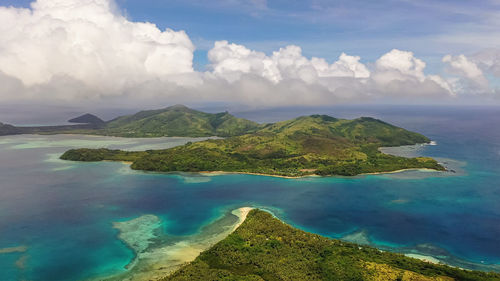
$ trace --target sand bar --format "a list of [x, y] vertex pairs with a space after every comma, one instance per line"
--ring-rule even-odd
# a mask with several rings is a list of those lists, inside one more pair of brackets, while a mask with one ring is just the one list
[[0, 250], [0, 254], [15, 253], [22, 253], [27, 251], [28, 247], [26, 246], [16, 246], [18, 247], [1, 248]]
[[137, 254], [134, 259], [127, 267], [127, 271], [123, 273], [112, 276], [95, 278], [90, 280], [135, 280], [139, 281], [146, 280], [158, 280], [172, 273], [183, 265], [192, 261], [203, 251], [209, 248], [226, 237], [242, 224], [246, 218], [247, 214], [253, 209], [249, 207], [244, 207], [232, 211], [210, 224], [204, 227], [196, 234], [185, 237], [170, 237], [167, 234], [161, 233], [161, 220], [157, 216], [151, 215], [145, 215], [135, 219], [127, 221], [114, 223], [112, 226], [120, 231], [119, 238], [121, 240]]

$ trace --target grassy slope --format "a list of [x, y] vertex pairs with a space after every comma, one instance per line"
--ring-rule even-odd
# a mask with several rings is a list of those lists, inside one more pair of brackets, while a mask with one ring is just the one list
[[301, 176], [314, 174], [325, 175], [343, 175], [350, 176], [362, 173], [385, 172], [410, 168], [426, 168], [440, 170], [445, 169], [432, 159], [423, 157], [410, 159], [383, 154], [378, 151], [378, 147], [422, 143], [430, 141], [425, 136], [399, 128], [372, 118], [362, 118], [351, 120], [336, 119], [325, 115], [312, 115], [267, 125], [255, 133], [224, 139], [203, 141], [169, 149], [139, 153], [129, 159], [118, 151], [109, 151], [105, 153], [101, 150], [92, 155], [92, 150], [69, 150], [61, 158], [66, 160], [87, 161], [112, 160], [117, 157], [133, 162], [132, 169], [166, 172], [179, 171], [191, 172], [210, 171], [243, 172], [288, 176]]
[[228, 280], [381, 280], [500, 280], [499, 274], [462, 270], [442, 265], [435, 265], [394, 253], [382, 252], [374, 248], [354, 244], [330, 239], [293, 228], [283, 223], [269, 214], [259, 210], [252, 210], [242, 225], [233, 233], [210, 249], [202, 253], [191, 263], [183, 267], [173, 274], [163, 279], [163, 281]]

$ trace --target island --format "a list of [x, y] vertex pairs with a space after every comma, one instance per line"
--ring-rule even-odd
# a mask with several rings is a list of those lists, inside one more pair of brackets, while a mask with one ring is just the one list
[[[354, 176], [360, 174], [393, 172], [408, 169], [429, 169], [442, 171], [446, 169], [432, 158], [426, 157], [407, 158], [384, 154], [379, 151], [380, 147], [409, 145], [429, 143], [430, 139], [424, 136], [370, 117], [363, 117], [351, 120], [335, 118], [327, 115], [312, 115], [295, 118], [291, 120], [267, 124], [255, 124], [228, 117], [219, 117], [218, 122], [225, 119], [217, 127], [219, 131], [218, 136], [226, 135], [229, 137], [189, 143], [169, 149], [132, 152], [106, 149], [73, 149], [65, 152], [60, 158], [64, 160], [81, 161], [120, 161], [131, 162], [131, 169], [159, 172], [245, 173], [289, 177], [341, 175], [339, 176]], [[184, 130], [183, 135], [178, 130], [176, 135], [202, 136], [195, 134], [192, 126], [185, 127], [175, 126], [180, 130]], [[112, 122], [124, 122], [119, 128], [139, 126], [127, 116], [127, 121], [120, 119]], [[184, 108], [177, 112], [178, 116], [185, 116], [189, 109]], [[169, 121], [165, 120], [159, 127], [170, 128]], [[132, 130], [126, 135], [131, 136], [137, 130]]]
[[255, 209], [250, 211], [245, 220], [236, 230], [224, 239], [201, 253], [195, 260], [160, 280], [167, 281], [226, 280], [250, 280], [254, 281], [265, 280], [367, 280], [382, 281], [401, 280], [440, 281], [463, 280], [500, 280], [500, 274], [465, 270], [440, 264], [436, 264], [408, 257], [400, 254], [381, 251], [375, 248], [327, 238], [291, 227], [264, 211]]
[[69, 120], [69, 123], [79, 123], [75, 125], [45, 126], [32, 126], [26, 127], [9, 125], [0, 123], [0, 136], [4, 135], [27, 134], [80, 134], [125, 137], [145, 138], [150, 137], [204, 137], [213, 136], [226, 137], [240, 135], [256, 131], [261, 126], [255, 122], [241, 118], [238, 118], [226, 112], [214, 113], [209, 113], [203, 112], [189, 108], [183, 105], [175, 105], [161, 109], [141, 111], [132, 115], [121, 116], [108, 121], [104, 121], [95, 115], [88, 113]]

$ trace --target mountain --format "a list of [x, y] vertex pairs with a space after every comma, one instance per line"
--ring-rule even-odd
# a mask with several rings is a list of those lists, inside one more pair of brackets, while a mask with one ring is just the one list
[[22, 133], [17, 127], [7, 124], [5, 124], [0, 122], [0, 136], [9, 135], [21, 134]]
[[105, 123], [103, 120], [96, 116], [92, 114], [87, 113], [81, 116], [68, 120], [68, 122], [73, 123], [80, 123], [102, 125]]
[[8, 125], [3, 125], [0, 128], [0, 135], [23, 134], [77, 134], [100, 135], [127, 137], [200, 137], [215, 136], [224, 137], [240, 135], [256, 131], [261, 126], [253, 121], [235, 117], [227, 112], [212, 114], [191, 109], [182, 105], [176, 105], [162, 109], [142, 111], [132, 115], [122, 116], [106, 122], [94, 115], [88, 113], [70, 120], [71, 123], [82, 123], [77, 125], [48, 126], [26, 127], [16, 127]]
[[375, 248], [327, 238], [322, 236], [302, 231], [285, 224], [266, 212], [258, 210], [252, 210], [240, 227], [226, 238], [199, 255], [195, 260], [162, 280], [167, 281], [228, 280], [251, 280], [255, 281], [274, 280], [351, 280], [384, 281], [401, 280], [440, 281], [463, 280], [500, 280], [500, 274], [465, 270], [453, 267], [425, 262], [398, 254], [381, 251]]
[[250, 173], [285, 176], [326, 175], [340, 175], [351, 176], [363, 173], [388, 172], [402, 169], [421, 168], [444, 170], [434, 159], [424, 157], [406, 158], [383, 154], [377, 149], [382, 146], [406, 145], [430, 142], [428, 138], [420, 134], [408, 131], [376, 119], [364, 117], [352, 120], [339, 119], [324, 115], [312, 115], [266, 125], [253, 133], [222, 139], [202, 141], [172, 148], [131, 154], [115, 150], [91, 150], [87, 149], [71, 150], [62, 155], [60, 159], [82, 161], [117, 160], [133, 161], [132, 169], [165, 172], [174, 172], [178, 171], [189, 172], [216, 171]]
[[225, 137], [239, 135], [257, 130], [259, 128], [259, 124], [245, 119], [237, 118], [226, 112], [212, 114], [194, 110], [182, 105], [175, 105], [164, 109], [143, 111], [137, 113], [133, 115], [119, 117], [106, 123], [106, 125], [102, 133], [108, 135], [128, 137], [154, 137], [167, 136], [190, 137], [217, 136]]
[[301, 139], [316, 139], [320, 138], [332, 142], [337, 142], [341, 138], [348, 140], [353, 143], [377, 143], [381, 146], [393, 146], [410, 145], [418, 143], [427, 143], [431, 141], [428, 138], [420, 134], [408, 131], [374, 118], [368, 117], [363, 117], [352, 120], [339, 119], [326, 115], [311, 115], [271, 124], [259, 131], [260, 134], [270, 133], [282, 138]]

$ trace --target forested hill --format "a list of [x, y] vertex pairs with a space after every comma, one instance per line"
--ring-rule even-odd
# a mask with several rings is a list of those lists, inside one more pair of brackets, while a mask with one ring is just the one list
[[88, 113], [68, 121], [72, 123], [84, 123], [77, 125], [22, 127], [0, 124], [0, 135], [25, 134], [78, 134], [101, 135], [125, 137], [196, 137], [217, 136], [222, 137], [235, 136], [253, 132], [259, 129], [260, 125], [249, 120], [235, 117], [227, 112], [215, 113], [207, 113], [191, 109], [182, 105], [176, 105], [162, 109], [142, 111], [132, 115], [122, 116], [109, 121], [105, 122], [98, 117]]
[[402, 280], [410, 281], [493, 280], [500, 280], [500, 274], [474, 271], [467, 271], [443, 265], [432, 264], [398, 254], [386, 252], [373, 248], [327, 238], [299, 230], [283, 223], [266, 212], [258, 210], [252, 210], [242, 225], [226, 238], [198, 256], [195, 260], [162, 280], [165, 281], [238, 280], [256, 281], [307, 280], [324, 280], [341, 281], [345, 280], [390, 281]]
[[172, 136], [196, 137], [209, 136], [219, 136], [223, 137], [239, 135], [256, 131], [259, 127], [259, 124], [245, 119], [235, 117], [227, 112], [212, 114], [191, 109], [182, 105], [176, 105], [164, 109], [143, 111], [137, 113], [133, 115], [119, 117], [106, 123], [106, 125], [102, 133], [107, 135], [131, 137], [149, 137]]
[[132, 169], [165, 172], [189, 172], [216, 171], [250, 173], [285, 176], [324, 175], [340, 175], [351, 176], [363, 173], [385, 172], [413, 168], [426, 168], [438, 170], [445, 169], [431, 158], [406, 158], [387, 155], [379, 152], [378, 148], [382, 146], [396, 146], [430, 142], [425, 136], [397, 127], [376, 119], [364, 117], [352, 120], [338, 119], [324, 115], [312, 115], [267, 125], [253, 133], [222, 139], [191, 143], [169, 149], [134, 153], [103, 149], [82, 149], [70, 150], [62, 155], [60, 159], [79, 161], [92, 161], [109, 160], [132, 161]]

